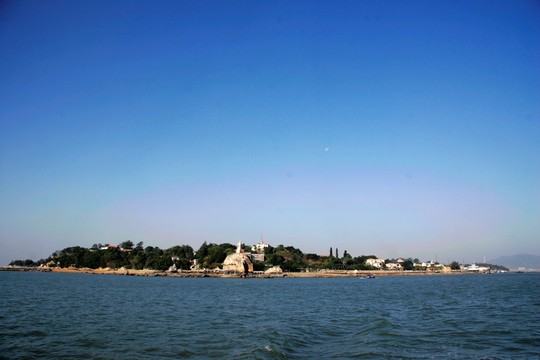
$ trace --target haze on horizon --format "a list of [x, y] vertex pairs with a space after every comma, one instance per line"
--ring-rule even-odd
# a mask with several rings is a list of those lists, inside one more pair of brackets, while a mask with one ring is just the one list
[[182, 243], [198, 249], [202, 242], [257, 243], [261, 233], [268, 243], [294, 246], [308, 252], [327, 254], [330, 246], [357, 256], [362, 254], [471, 262], [519, 253], [540, 254], [540, 6], [534, 1], [455, 1], [441, 2], [345, 1], [337, 2], [291, 1], [7, 1], [0, 4], [0, 248], [0, 266], [14, 259], [39, 259], [68, 246], [134, 241], [165, 248]]

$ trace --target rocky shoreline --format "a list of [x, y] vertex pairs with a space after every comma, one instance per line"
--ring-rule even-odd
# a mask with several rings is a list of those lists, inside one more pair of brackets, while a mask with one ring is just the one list
[[324, 270], [309, 272], [290, 272], [270, 274], [266, 273], [252, 273], [244, 274], [232, 272], [227, 272], [211, 270], [185, 271], [172, 272], [155, 270], [138, 270], [121, 268], [119, 269], [101, 268], [97, 269], [83, 268], [13, 267], [15, 266], [0, 267], [0, 271], [18, 271], [76, 273], [98, 274], [107, 275], [142, 276], [153, 277], [174, 277], [197, 278], [207, 277], [220, 278], [323, 278], [346, 277], [355, 277], [364, 278], [371, 274], [376, 277], [387, 276], [422, 276], [445, 275], [476, 274], [479, 272], [464, 271], [462, 270], [442, 271], [403, 271], [381, 270]]

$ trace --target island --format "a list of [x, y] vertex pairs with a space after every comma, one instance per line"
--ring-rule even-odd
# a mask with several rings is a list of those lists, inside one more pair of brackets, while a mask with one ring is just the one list
[[105, 244], [95, 244], [90, 248], [75, 246], [56, 251], [48, 257], [36, 261], [30, 260], [13, 260], [8, 266], [0, 267], [1, 271], [82, 272], [83, 273], [144, 276], [203, 277], [245, 277], [264, 278], [287, 277], [353, 277], [370, 278], [382, 276], [487, 273], [509, 271], [504, 267], [488, 264], [461, 264], [455, 261], [445, 265], [436, 261], [422, 261], [410, 258], [385, 259], [372, 255], [362, 255], [354, 257], [345, 250], [340, 257], [338, 249], [331, 248], [328, 255], [307, 254], [292, 246], [279, 245], [275, 247], [262, 241], [252, 246], [247, 245], [239, 241], [236, 246], [229, 243], [216, 244], [204, 242], [196, 252], [190, 245], [179, 245], [166, 249], [150, 246], [144, 247], [142, 241], [136, 245], [128, 240], [117, 245]]

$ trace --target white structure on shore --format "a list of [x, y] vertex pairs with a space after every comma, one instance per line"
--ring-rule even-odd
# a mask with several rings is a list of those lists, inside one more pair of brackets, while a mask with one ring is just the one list
[[270, 246], [269, 244], [262, 241], [262, 234], [261, 237], [261, 241], [257, 244], [251, 247], [253, 252], [257, 252], [264, 253], [264, 249]]
[[371, 258], [366, 260], [366, 265], [370, 266], [381, 269], [385, 263], [385, 260], [381, 258], [377, 258], [375, 259]]
[[468, 266], [464, 267], [464, 270], [470, 271], [485, 272], [491, 270], [489, 269], [491, 268], [487, 267], [478, 266], [474, 263]]
[[223, 263], [223, 270], [228, 271], [232, 271], [240, 273], [253, 273], [253, 264], [250, 259], [250, 256], [243, 251], [242, 247], [242, 243], [241, 241], [237, 244], [237, 248], [234, 254], [228, 255]]
[[386, 269], [391, 270], [398, 270], [402, 269], [402, 265], [399, 263], [386, 263]]

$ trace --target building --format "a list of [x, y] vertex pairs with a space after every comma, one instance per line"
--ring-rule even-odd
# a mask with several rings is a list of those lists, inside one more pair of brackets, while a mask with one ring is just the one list
[[252, 253], [250, 254], [249, 254], [251, 262], [252, 261], [259, 261], [264, 262], [264, 254], [257, 254]]
[[100, 249], [100, 250], [117, 249], [121, 251], [128, 252], [130, 252], [134, 249], [128, 249], [118, 246], [110, 245], [106, 245], [108, 246], [104, 246], [98, 249]]
[[386, 263], [386, 269], [391, 270], [397, 270], [402, 269], [402, 265], [399, 263]]
[[261, 240], [259, 243], [253, 246], [252, 247], [252, 251], [257, 252], [259, 252], [264, 253], [264, 249], [270, 246], [269, 244], [264, 242]]
[[385, 260], [381, 258], [378, 258], [376, 259], [371, 258], [366, 260], [366, 265], [370, 266], [381, 269], [385, 263]]
[[487, 272], [491, 269], [488, 267], [478, 266], [474, 263], [468, 266], [464, 267], [464, 270], [470, 271], [481, 272]]

